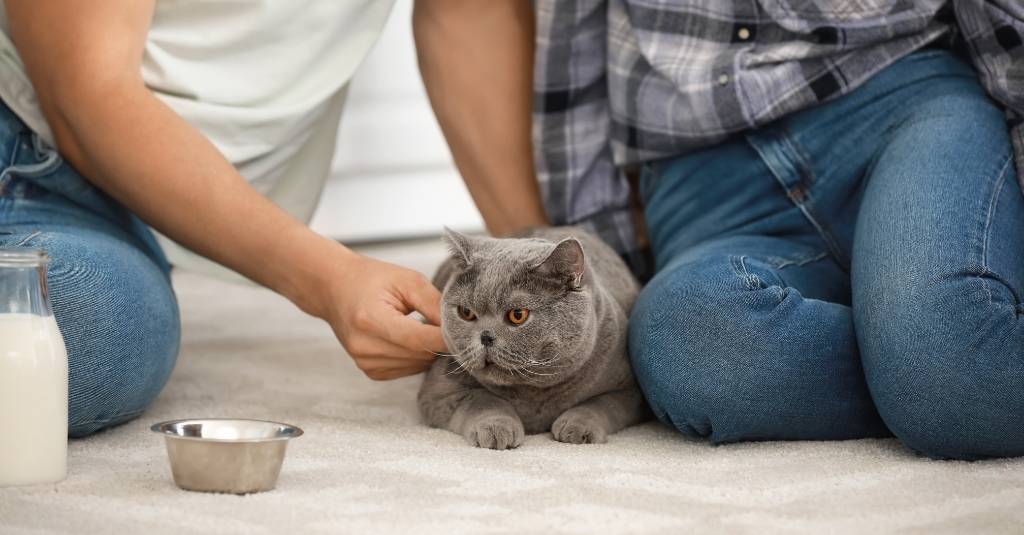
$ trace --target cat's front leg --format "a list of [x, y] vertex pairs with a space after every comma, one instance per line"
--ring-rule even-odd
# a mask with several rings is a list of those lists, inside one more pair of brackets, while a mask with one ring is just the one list
[[525, 434], [524, 425], [509, 403], [482, 389], [474, 392], [460, 407], [452, 417], [451, 429], [462, 434], [469, 444], [479, 447], [501, 450], [515, 448], [521, 445]]
[[551, 430], [554, 439], [561, 442], [576, 444], [589, 443], [606, 443], [608, 435], [616, 432], [628, 426], [646, 419], [648, 412], [646, 404], [639, 390], [635, 388], [610, 392], [596, 396], [562, 413], [554, 422]]
[[519, 447], [525, 435], [524, 426], [511, 404], [484, 389], [470, 377], [458, 374], [458, 366], [449, 359], [439, 359], [429, 371], [419, 394], [419, 403], [421, 411], [428, 424], [435, 427], [448, 429], [463, 436], [471, 445], [500, 450]]

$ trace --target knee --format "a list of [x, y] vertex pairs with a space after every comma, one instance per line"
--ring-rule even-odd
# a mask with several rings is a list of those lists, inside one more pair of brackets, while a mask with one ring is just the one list
[[778, 390], [777, 378], [761, 371], [777, 344], [765, 343], [772, 338], [769, 313], [778, 303], [778, 287], [770, 288], [758, 282], [740, 279], [729, 269], [722, 269], [722, 259], [707, 258], [663, 273], [650, 282], [640, 294], [630, 319], [629, 347], [634, 373], [657, 418], [690, 436], [708, 437], [717, 442], [743, 439], [757, 424], [745, 421], [751, 414], [749, 407]]
[[[984, 377], [975, 370], [965, 370], [954, 362], [945, 361], [939, 356], [946, 351], [932, 353], [929, 359], [916, 358], [915, 351], [888, 356], [890, 360], [905, 359], [922, 363], [920, 367], [873, 364], [865, 369], [873, 400], [886, 426], [908, 447], [931, 458], [970, 460], [997, 457], [1024, 456], [1024, 381], [1019, 374], [1014, 377]], [[985, 368], [982, 355], [974, 355], [969, 359], [971, 367]]]
[[66, 344], [69, 357], [69, 423], [71, 436], [82, 436], [133, 418], [150, 405], [168, 379], [179, 349], [180, 324], [176, 300], [167, 275], [148, 257], [132, 245], [100, 233], [90, 234], [77, 232], [73, 235], [58, 233], [43, 233], [33, 245], [47, 249], [51, 257], [48, 281], [54, 312]]
[[1021, 431], [1021, 403], [1017, 400], [1015, 409], [1009, 410], [1005, 407], [988, 405], [993, 399], [984, 399], [954, 391], [933, 391], [930, 395], [893, 391], [893, 387], [906, 388], [906, 380], [903, 385], [880, 385], [876, 380], [871, 386], [879, 412], [888, 428], [904, 445], [917, 452], [934, 459], [978, 460], [987, 458], [1024, 456], [1024, 435]]
[[974, 333], [948, 328], [948, 323], [935, 314], [928, 323], [921, 313], [914, 321], [902, 321], [894, 316], [885, 329], [864, 328], [861, 350], [865, 373], [872, 398], [886, 426], [908, 447], [931, 458], [968, 460], [1024, 455], [1024, 365], [1020, 348], [981, 328]]

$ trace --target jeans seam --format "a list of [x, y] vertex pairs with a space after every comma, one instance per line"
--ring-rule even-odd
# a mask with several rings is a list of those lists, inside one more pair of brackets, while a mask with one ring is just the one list
[[[792, 204], [799, 210], [818, 236], [824, 243], [828, 253], [832, 255], [843, 270], [849, 271], [849, 260], [835, 240], [829, 227], [821, 222], [806, 201], [810, 194], [813, 184], [817, 181], [804, 151], [791, 139], [791, 135], [785, 128], [780, 132], [773, 132], [766, 135], [764, 144], [771, 147], [762, 146], [759, 136], [746, 136], [747, 144], [752, 147]], [[789, 184], [787, 180], [788, 170], [798, 175], [796, 184]], [[780, 169], [776, 163], [784, 165], [787, 169]]]
[[993, 299], [992, 292], [985, 277], [990, 274], [989, 265], [988, 252], [990, 236], [995, 212], [998, 204], [998, 198], [1006, 182], [1007, 170], [1012, 159], [1008, 156], [998, 175], [995, 186], [989, 202], [982, 237], [982, 252], [981, 256], [982, 270], [981, 274], [978, 276], [986, 293], [989, 306], [993, 304]]
[[742, 279], [747, 290], [756, 290], [761, 288], [760, 279], [754, 275], [750, 273], [745, 264], [746, 255], [731, 256], [731, 262], [734, 273]]
[[1006, 171], [1009, 166], [1011, 160], [1008, 156], [997, 177], [996, 184], [991, 197], [986, 215], [986, 219], [983, 232], [982, 257], [982, 263], [987, 271], [988, 261], [988, 250], [991, 226], [998, 202], [998, 198], [1006, 181], [1005, 179], [1007, 175]]
[[[730, 264], [735, 274], [743, 280], [745, 290], [750, 291], [767, 290], [771, 291], [780, 302], [785, 299], [788, 293], [788, 289], [785, 285], [785, 281], [780, 281], [782, 284], [768, 283], [757, 275], [749, 271], [746, 264], [747, 255], [732, 255], [730, 258]], [[780, 279], [779, 274], [773, 273], [775, 278]]]
[[820, 236], [836, 258], [840, 265], [849, 267], [849, 261], [839, 245], [835, 240], [831, 227], [825, 222], [819, 218], [807, 201], [813, 192], [814, 186], [818, 181], [810, 159], [799, 143], [795, 142], [795, 137], [784, 127], [782, 140], [790, 149], [797, 159], [795, 163], [801, 179], [796, 187], [803, 187], [803, 199], [799, 202], [794, 202], [817, 230]]

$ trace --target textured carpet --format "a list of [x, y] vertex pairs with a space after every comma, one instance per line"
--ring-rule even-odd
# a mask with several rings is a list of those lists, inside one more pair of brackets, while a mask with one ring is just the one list
[[[323, 324], [301, 314], [284, 300], [264, 290], [179, 273], [176, 277], [184, 320], [183, 350], [173, 377], [154, 407], [139, 420], [70, 445], [69, 478], [58, 485], [0, 490], [0, 532], [227, 533], [409, 532], [414, 533], [550, 532], [582, 533], [787, 532], [1024, 533], [1024, 459], [972, 463], [931, 461], [913, 455], [891, 439], [822, 443], [754, 443], [716, 447], [683, 438], [658, 424], [646, 424], [612, 436], [607, 445], [573, 446], [555, 443], [546, 435], [531, 436], [519, 450], [499, 452], [469, 448], [458, 435], [421, 426], [414, 402], [419, 378], [377, 384], [362, 377]], [[182, 492], [172, 482], [161, 437], [148, 432], [148, 426], [159, 420], [207, 416], [275, 419], [303, 426], [307, 435], [292, 442], [276, 491], [243, 497]], [[370, 254], [425, 270], [436, 264], [442, 249], [433, 243], [372, 250]]]

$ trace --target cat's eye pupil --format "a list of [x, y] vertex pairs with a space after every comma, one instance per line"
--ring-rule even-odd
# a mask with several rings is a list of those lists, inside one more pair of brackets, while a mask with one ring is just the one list
[[468, 321], [472, 321], [476, 319], [475, 315], [468, 307], [462, 306], [457, 306], [457, 312], [461, 319]]
[[525, 322], [529, 315], [528, 309], [517, 308], [509, 310], [507, 314], [507, 318], [509, 322], [515, 325], [519, 325]]

